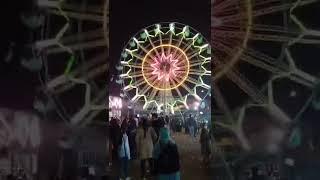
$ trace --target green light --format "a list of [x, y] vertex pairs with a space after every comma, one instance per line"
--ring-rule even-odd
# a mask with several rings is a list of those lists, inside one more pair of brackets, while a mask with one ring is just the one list
[[131, 41], [130, 44], [131, 47], [135, 47], [136, 45], [137, 44], [133, 41]]
[[211, 48], [209, 46], [207, 49], [207, 54], [209, 54], [210, 56], [211, 52]]
[[199, 37], [197, 40], [198, 45], [199, 44], [202, 44], [203, 41], [203, 37]]
[[123, 58], [127, 58], [128, 56], [129, 55], [125, 52], [123, 52], [122, 55]]
[[147, 37], [146, 33], [141, 33], [140, 36], [143, 40], [144, 39]]
[[75, 61], [75, 57], [73, 55], [69, 58], [66, 69], [65, 70], [64, 74], [67, 75], [69, 74], [73, 65]]
[[188, 26], [186, 26], [185, 29], [184, 33], [186, 37], [189, 37], [190, 35], [190, 30]]

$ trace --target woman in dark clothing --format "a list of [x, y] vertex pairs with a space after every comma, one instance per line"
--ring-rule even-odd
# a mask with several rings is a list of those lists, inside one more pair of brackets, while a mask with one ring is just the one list
[[210, 147], [210, 136], [207, 128], [205, 124], [202, 125], [202, 126], [200, 138], [201, 150], [201, 152], [203, 160], [204, 165], [207, 167], [209, 166], [211, 150]]
[[120, 127], [118, 123], [118, 119], [114, 118], [112, 118], [110, 122], [110, 132], [109, 134], [111, 146], [112, 152], [112, 160], [117, 160], [118, 158], [118, 148], [120, 139], [119, 139], [121, 135], [121, 131]]
[[135, 159], [136, 157], [136, 143], [135, 139], [137, 130], [137, 124], [135, 119], [131, 118], [128, 123], [128, 128], [127, 133], [129, 141], [129, 145], [131, 153], [131, 159]]

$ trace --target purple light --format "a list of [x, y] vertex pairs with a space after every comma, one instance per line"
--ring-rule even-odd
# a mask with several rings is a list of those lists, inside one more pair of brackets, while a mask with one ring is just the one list
[[178, 60], [173, 58], [173, 55], [171, 54], [167, 56], [163, 53], [160, 57], [155, 57], [154, 59], [154, 63], [150, 65], [153, 69], [153, 70], [152, 74], [157, 76], [157, 79], [160, 80], [164, 80], [168, 82], [170, 79], [177, 76], [177, 72], [180, 68], [177, 65]]

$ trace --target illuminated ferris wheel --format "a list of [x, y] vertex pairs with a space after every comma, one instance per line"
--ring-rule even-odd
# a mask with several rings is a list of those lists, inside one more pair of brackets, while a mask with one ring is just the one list
[[[289, 101], [279, 98], [280, 91], [287, 91], [287, 95], [291, 100], [295, 98], [298, 91], [302, 91], [307, 92], [314, 87], [319, 78], [315, 73], [309, 73], [310, 69], [305, 68], [301, 66], [302, 62], [298, 52], [310, 49], [310, 45], [320, 44], [319, 38], [320, 31], [316, 30], [305, 22], [302, 13], [309, 9], [319, 1], [315, 0], [295, 0], [291, 1], [277, 0], [212, 0], [211, 13], [211, 44], [213, 51], [214, 74], [213, 74], [215, 86], [213, 87], [215, 94], [215, 99], [219, 108], [223, 111], [225, 115], [221, 121], [214, 121], [217, 125], [233, 131], [240, 141], [244, 148], [250, 149], [250, 145], [244, 135], [242, 126], [247, 114], [247, 110], [251, 108], [266, 108], [271, 112], [281, 117], [282, 123], [290, 123], [297, 120], [305, 109], [305, 104], [303, 104], [294, 110], [289, 110], [288, 106], [282, 104]], [[226, 93], [222, 90], [227, 81], [234, 91], [231, 95]], [[240, 92], [245, 98], [235, 104], [236, 100], [231, 98], [236, 92]], [[305, 103], [310, 103], [307, 97]], [[230, 98], [233, 102], [231, 106]], [[261, 78], [253, 78], [258, 76]]]
[[143, 102], [143, 109], [154, 108], [158, 111], [173, 112], [181, 107], [190, 108], [189, 101], [194, 100], [200, 102], [207, 96], [210, 91], [211, 59], [211, 51], [210, 46], [204, 37], [199, 33], [190, 27], [179, 23], [161, 23], [152, 25], [141, 30], [134, 36], [131, 39], [125, 47], [122, 53], [121, 58], [122, 71], [121, 78], [123, 79], [124, 91], [126, 95], [130, 98], [132, 103], [139, 102]]

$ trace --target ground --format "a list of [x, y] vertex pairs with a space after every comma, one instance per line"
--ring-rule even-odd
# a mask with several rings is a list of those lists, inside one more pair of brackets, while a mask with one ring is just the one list
[[[192, 140], [189, 135], [187, 135], [183, 133], [176, 133], [172, 135], [178, 146], [181, 160], [181, 179], [184, 180], [193, 180], [197, 179], [202, 180], [210, 180], [209, 171], [202, 166], [200, 150], [199, 137], [195, 140]], [[139, 180], [140, 166], [140, 165], [138, 161], [133, 161], [131, 165], [131, 177], [135, 180]]]
[[182, 177], [180, 178], [183, 180], [193, 180], [197, 179], [202, 180], [208, 180], [213, 178], [210, 178], [208, 170], [206, 169], [202, 166], [200, 150], [199, 138], [197, 138], [194, 142], [190, 137], [190, 136], [183, 133], [179, 133], [179, 134], [174, 135], [174, 139], [175, 139], [178, 146], [181, 158], [181, 166], [182, 164], [181, 173]]

